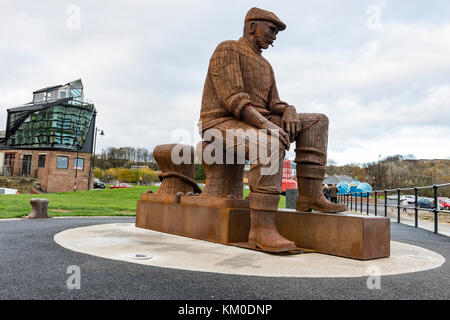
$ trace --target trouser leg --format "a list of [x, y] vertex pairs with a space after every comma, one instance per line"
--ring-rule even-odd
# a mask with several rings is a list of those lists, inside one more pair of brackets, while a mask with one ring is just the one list
[[280, 197], [281, 189], [282, 165], [285, 152], [284, 148], [278, 139], [263, 132], [242, 122], [231, 120], [213, 127], [220, 132], [216, 132], [220, 137], [213, 142], [219, 145], [221, 144], [227, 153], [235, 154], [234, 159], [242, 160], [244, 158], [250, 161], [250, 170], [248, 175], [248, 179], [250, 187], [250, 209], [251, 223], [249, 235], [249, 247], [254, 248], [259, 247], [261, 250], [271, 252], [280, 252], [292, 250], [296, 248], [295, 243], [286, 239], [279, 234], [275, 224], [275, 218]]
[[324, 114], [305, 114], [301, 113], [299, 117], [302, 127], [300, 132], [296, 138], [296, 149], [295, 147], [296, 156], [295, 161], [297, 165], [296, 170], [298, 182], [298, 196], [296, 205], [296, 209], [300, 211], [309, 211], [313, 210], [325, 212], [339, 212], [347, 210], [346, 205], [331, 203], [325, 198], [322, 191], [322, 185], [325, 175], [327, 156], [328, 130], [329, 120]]
[[210, 129], [206, 130], [203, 134], [204, 140], [209, 141], [218, 150], [223, 150], [228, 154], [234, 155], [232, 161], [237, 161], [243, 164], [247, 159], [250, 163], [250, 170], [248, 174], [249, 187], [252, 192], [279, 195], [281, 192], [281, 186], [282, 168], [285, 151], [283, 145], [279, 142], [278, 138], [273, 137], [258, 129], [243, 122], [235, 120], [230, 120], [219, 124]]

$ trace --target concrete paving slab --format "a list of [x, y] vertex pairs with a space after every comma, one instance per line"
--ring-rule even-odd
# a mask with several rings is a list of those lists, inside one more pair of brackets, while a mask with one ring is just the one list
[[[439, 267], [445, 262], [445, 257], [433, 251], [421, 247], [395, 241], [391, 241], [391, 257], [365, 261], [349, 259], [316, 253], [289, 255], [276, 255], [199, 240], [138, 228], [134, 224], [114, 223], [75, 228], [63, 231], [54, 236], [54, 240], [63, 247], [74, 251], [104, 258], [152, 266], [193, 271], [265, 277], [299, 277], [306, 278], [367, 277], [375, 270], [381, 275], [392, 275], [409, 273], [427, 270]], [[134, 254], [149, 255], [152, 259], [133, 259], [129, 257]]]

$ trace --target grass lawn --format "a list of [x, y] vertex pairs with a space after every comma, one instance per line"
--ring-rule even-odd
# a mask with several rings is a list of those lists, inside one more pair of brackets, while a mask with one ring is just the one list
[[[28, 215], [31, 211], [31, 206], [29, 200], [32, 198], [45, 198], [49, 200], [49, 206], [48, 211], [50, 216], [135, 216], [136, 204], [140, 198], [140, 194], [149, 190], [156, 192], [159, 187], [147, 186], [136, 186], [132, 188], [96, 190], [57, 193], [41, 194], [0, 195], [0, 218], [16, 218]], [[281, 196], [279, 208], [285, 208], [285, 197]], [[244, 189], [244, 196], [248, 196], [249, 190]]]

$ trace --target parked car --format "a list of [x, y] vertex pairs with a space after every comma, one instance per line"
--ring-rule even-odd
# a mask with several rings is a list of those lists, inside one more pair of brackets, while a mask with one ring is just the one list
[[110, 186], [110, 189], [121, 188], [131, 188], [132, 186], [128, 184], [124, 183], [117, 183], [115, 184]]
[[[391, 195], [387, 196], [387, 199], [390, 200], [396, 200], [398, 199], [398, 195], [396, 194]], [[400, 197], [400, 201], [407, 200], [408, 200], [405, 196], [401, 195]]]
[[411, 195], [406, 195], [402, 196], [409, 202], [407, 203], [415, 203], [415, 196]]
[[434, 208], [434, 204], [432, 199], [423, 197], [420, 197], [417, 204], [419, 208]]
[[105, 189], [106, 186], [105, 183], [101, 182], [98, 178], [94, 178], [94, 189]]
[[450, 210], [450, 199], [446, 198], [438, 198], [439, 203], [443, 206], [443, 210]]
[[0, 187], [0, 194], [19, 194], [18, 190], [16, 189], [8, 188]]
[[388, 195], [387, 198], [389, 200], [397, 200], [398, 199], [398, 195], [396, 194], [391, 194], [393, 195]]
[[[424, 197], [422, 198], [418, 198], [423, 200], [420, 201], [425, 202], [425, 206], [422, 207], [425, 208], [429, 208], [433, 209], [435, 208], [434, 199], [432, 198], [428, 198]], [[443, 210], [444, 208], [444, 206], [438, 201], [438, 210]], [[421, 207], [419, 204], [419, 200], [418, 202], [418, 206]]]

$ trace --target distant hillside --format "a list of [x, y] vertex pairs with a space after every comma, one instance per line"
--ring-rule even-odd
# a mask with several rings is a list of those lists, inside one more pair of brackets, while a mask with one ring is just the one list
[[[332, 163], [327, 165], [327, 175], [348, 175], [360, 181], [368, 182], [373, 188], [378, 189], [400, 188], [438, 184], [450, 183], [450, 159], [435, 159], [431, 160], [425, 159], [405, 159], [400, 155], [388, 157], [382, 160], [361, 165], [352, 164], [341, 166], [332, 165]], [[450, 187], [440, 188], [440, 195], [445, 196], [450, 196]]]

